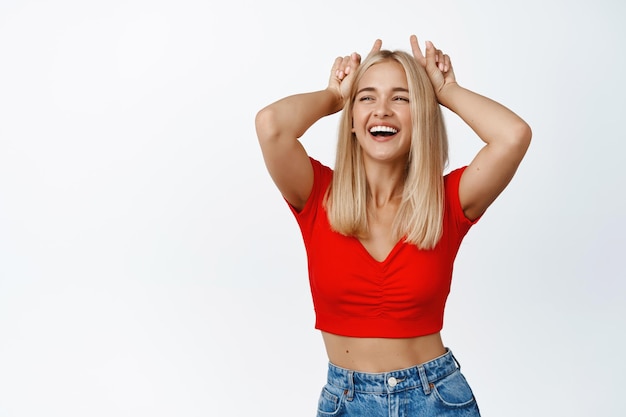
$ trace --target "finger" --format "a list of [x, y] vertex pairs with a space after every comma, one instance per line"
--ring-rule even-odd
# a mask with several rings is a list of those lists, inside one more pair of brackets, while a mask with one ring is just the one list
[[431, 41], [426, 41], [426, 53], [425, 60], [428, 65], [433, 65], [437, 67], [437, 59], [438, 61], [437, 51], [435, 47]]
[[339, 65], [336, 72], [336, 75], [339, 80], [342, 80], [350, 71], [350, 64], [351, 56], [346, 56], [338, 58], [339, 61]]
[[382, 40], [378, 39], [376, 39], [371, 50], [370, 51], [367, 56], [368, 57], [380, 51], [382, 47]]
[[418, 41], [416, 35], [411, 35], [410, 40], [411, 47], [412, 51], [414, 57], [420, 64], [425, 65], [425, 58], [418, 43]]
[[436, 56], [436, 60], [439, 70], [443, 72], [445, 67], [444, 59], [444, 55], [442, 51], [438, 49], [437, 52]]
[[344, 75], [348, 73], [349, 72], [350, 64], [350, 56], [345, 56], [342, 61], [341, 68], [342, 72], [343, 70]]
[[444, 56], [444, 72], [449, 72], [452, 67], [450, 58], [446, 53]]
[[342, 57], [337, 57], [334, 62], [332, 67], [331, 72], [332, 76], [339, 78], [339, 74], [341, 66], [343, 59]]
[[346, 67], [344, 71], [346, 75], [350, 73], [353, 70], [357, 68], [360, 63], [360, 59], [361, 59], [360, 55], [355, 52], [350, 55], [350, 56]]
[[333, 73], [337, 71], [339, 68], [342, 61], [342, 57], [337, 57], [334, 61], [332, 68], [332, 71]]

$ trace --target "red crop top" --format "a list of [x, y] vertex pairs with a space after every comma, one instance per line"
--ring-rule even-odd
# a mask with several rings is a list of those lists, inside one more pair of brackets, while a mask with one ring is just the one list
[[301, 212], [292, 209], [301, 230], [307, 254], [310, 285], [316, 317], [316, 329], [335, 334], [353, 337], [407, 338], [436, 333], [442, 329], [444, 310], [451, 283], [453, 263], [462, 239], [474, 223], [465, 217], [461, 208], [458, 196], [459, 181], [464, 168], [457, 169], [444, 177], [445, 191], [445, 209], [442, 238], [433, 250], [422, 250], [401, 240], [395, 246], [384, 261], [379, 262], [373, 258], [357, 238], [345, 236], [332, 231], [323, 204], [324, 195], [331, 182], [333, 171], [311, 157], [314, 173], [314, 182], [311, 194]]

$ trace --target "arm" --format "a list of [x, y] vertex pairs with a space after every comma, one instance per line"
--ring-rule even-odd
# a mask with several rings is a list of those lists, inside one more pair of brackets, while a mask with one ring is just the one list
[[440, 102], [463, 119], [485, 143], [464, 172], [459, 187], [459, 197], [466, 217], [472, 220], [478, 218], [491, 204], [510, 182], [527, 150], [531, 139], [531, 129], [524, 121], [511, 111], [498, 103], [478, 94], [474, 93], [455, 84], [450, 86], [441, 96]]
[[467, 218], [473, 220], [479, 218], [509, 183], [526, 152], [532, 136], [530, 127], [517, 115], [499, 103], [457, 85], [449, 57], [438, 50], [428, 41], [426, 45], [426, 57], [422, 56], [416, 39], [413, 35], [411, 42], [414, 55], [426, 68], [440, 103], [455, 113], [466, 122], [485, 144], [474, 158], [462, 175], [459, 190], [459, 195], [462, 207]]
[[350, 56], [336, 59], [332, 69], [328, 87], [323, 90], [286, 97], [264, 108], [257, 114], [255, 122], [257, 134], [267, 169], [284, 198], [297, 210], [301, 210], [309, 197], [313, 183], [313, 171], [307, 153], [298, 139], [317, 121], [323, 117], [337, 112], [342, 109], [351, 79], [350, 75], [359, 64], [361, 59], [356, 53]]

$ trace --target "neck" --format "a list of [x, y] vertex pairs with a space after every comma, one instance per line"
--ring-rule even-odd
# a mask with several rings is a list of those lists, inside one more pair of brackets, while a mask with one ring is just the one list
[[372, 198], [371, 203], [377, 207], [382, 207], [391, 202], [396, 203], [402, 196], [405, 178], [405, 164], [391, 164], [371, 163], [365, 163], [365, 171], [370, 192]]

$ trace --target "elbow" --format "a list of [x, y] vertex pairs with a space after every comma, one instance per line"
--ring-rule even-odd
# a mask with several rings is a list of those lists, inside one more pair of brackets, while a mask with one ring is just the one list
[[525, 154], [530, 144], [532, 136], [532, 131], [530, 126], [524, 121], [520, 120], [511, 130], [510, 139], [509, 144], [515, 149], [523, 155]]
[[269, 105], [258, 112], [255, 118], [255, 127], [259, 143], [262, 145], [279, 137], [279, 132], [276, 112]]
[[531, 140], [532, 136], [532, 130], [530, 126], [525, 122], [522, 122], [522, 125], [519, 130], [520, 140], [525, 144], [526, 148], [530, 145]]

